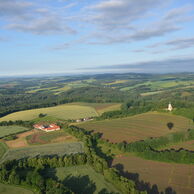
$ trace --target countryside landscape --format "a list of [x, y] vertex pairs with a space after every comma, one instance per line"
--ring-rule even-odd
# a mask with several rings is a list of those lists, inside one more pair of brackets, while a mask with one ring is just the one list
[[[0, 138], [1, 187], [2, 193], [20, 192], [25, 193], [137, 193], [169, 193], [192, 194], [194, 190], [194, 111], [193, 94], [194, 81], [193, 74], [165, 74], [156, 76], [151, 74], [132, 74], [121, 74], [61, 77], [39, 78], [32, 82], [36, 78], [26, 78], [21, 80], [17, 78], [2, 78], [0, 83], [2, 92], [1, 99]], [[53, 125], [59, 126], [61, 130], [51, 131], [44, 131]], [[65, 87], [69, 87], [66, 91], [61, 90]], [[8, 98], [11, 93], [13, 98]], [[168, 109], [170, 104], [173, 109]], [[56, 85], [54, 91], [52, 85]], [[56, 93], [57, 89], [61, 93]]]
[[194, 0], [188, 0], [51, 0], [0, 0], [0, 194], [194, 194], [194, 41]]

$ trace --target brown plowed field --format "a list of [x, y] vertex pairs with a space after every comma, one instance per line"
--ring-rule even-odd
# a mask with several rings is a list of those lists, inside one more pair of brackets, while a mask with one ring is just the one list
[[126, 176], [138, 181], [141, 188], [145, 187], [145, 185], [147, 185], [146, 187], [151, 187], [155, 184], [157, 185], [158, 189], [160, 192], [165, 191], [169, 186], [172, 190], [176, 191], [176, 194], [193, 194], [194, 192], [194, 165], [177, 164], [160, 162], [147, 160], [131, 155], [120, 155], [115, 158], [113, 162], [113, 166], [117, 165], [116, 166], [120, 169], [124, 168], [123, 169], [122, 171], [124, 171]]

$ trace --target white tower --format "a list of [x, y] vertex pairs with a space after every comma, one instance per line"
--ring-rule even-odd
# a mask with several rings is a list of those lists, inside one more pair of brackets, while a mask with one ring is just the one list
[[172, 104], [170, 102], [168, 106], [168, 111], [170, 111], [170, 113], [173, 109]]

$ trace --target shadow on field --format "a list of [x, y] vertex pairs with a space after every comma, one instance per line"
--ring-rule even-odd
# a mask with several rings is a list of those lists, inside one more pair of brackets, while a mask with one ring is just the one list
[[82, 194], [86, 193], [91, 194], [95, 192], [96, 190], [96, 186], [94, 182], [90, 180], [88, 175], [82, 176], [75, 176], [77, 177], [69, 175], [68, 178], [67, 176], [63, 182], [63, 184], [69, 188], [74, 192], [77, 194]]
[[113, 166], [120, 172], [120, 174], [129, 179], [134, 181], [136, 185], [136, 189], [140, 190], [141, 191], [147, 191], [148, 194], [176, 194], [176, 191], [172, 189], [174, 188], [169, 187], [164, 190], [166, 191], [161, 191], [161, 193], [158, 189], [158, 186], [156, 184], [152, 185], [148, 182], [144, 182], [144, 181], [139, 179], [139, 174], [137, 173], [130, 173], [126, 171], [124, 171], [124, 166], [121, 164], [117, 164]]

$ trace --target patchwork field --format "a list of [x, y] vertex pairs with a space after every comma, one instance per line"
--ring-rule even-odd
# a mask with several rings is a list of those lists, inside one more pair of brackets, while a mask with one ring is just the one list
[[113, 166], [115, 166], [122, 171], [123, 171], [124, 168], [124, 175], [138, 182], [139, 188], [150, 188], [150, 185], [157, 185], [154, 190], [164, 191], [162, 192], [167, 191], [164, 193], [173, 193], [171, 192], [166, 192], [168, 191], [172, 191], [172, 190], [176, 191], [176, 194], [193, 194], [194, 192], [194, 165], [175, 164], [169, 163], [157, 162], [155, 161], [145, 160], [132, 155], [125, 155], [127, 156], [123, 156], [115, 158], [113, 162]]
[[97, 112], [96, 111], [93, 107], [77, 105], [67, 104], [63, 105], [62, 105], [54, 107], [45, 108], [35, 109], [23, 111], [18, 112], [10, 114], [4, 117], [0, 118], [0, 121], [17, 120], [31, 120], [37, 118], [40, 113], [46, 114], [49, 116], [54, 117], [60, 119], [68, 120], [69, 119], [76, 119], [88, 117], [93, 117], [98, 116]]
[[51, 177], [55, 176], [71, 189], [71, 190], [77, 194], [90, 193], [99, 194], [97, 193], [102, 193], [118, 192], [114, 187], [114, 186], [106, 181], [102, 175], [95, 172], [91, 167], [86, 165], [87, 166], [76, 166], [64, 168], [58, 168], [53, 171], [52, 169], [47, 169], [47, 173], [46, 171], [48, 177]]
[[36, 131], [32, 134], [26, 137], [27, 141], [28, 144], [31, 145], [36, 145], [52, 143], [69, 142], [76, 142], [77, 140], [76, 138], [70, 135], [69, 135], [63, 131], [61, 130], [62, 131], [57, 131], [50, 133], [46, 133], [42, 131], [38, 130], [34, 130]]
[[19, 159], [27, 157], [33, 157], [41, 155], [41, 156], [48, 155], [62, 155], [74, 153], [80, 153], [84, 152], [84, 148], [83, 144], [79, 142], [74, 142], [76, 143], [59, 143], [42, 145], [26, 147], [22, 148], [12, 149], [8, 150], [8, 152], [2, 157], [1, 162], [8, 160]]
[[26, 189], [15, 186], [8, 185], [0, 183], [0, 193], [3, 194], [32, 194], [35, 193], [31, 191]]
[[[191, 127], [191, 122], [189, 119], [179, 116], [175, 116], [170, 114], [162, 113], [150, 112], [152, 113], [147, 113], [134, 116], [126, 118], [109, 120], [99, 121], [93, 121], [79, 124], [79, 126], [88, 130], [94, 130], [95, 132], [99, 132], [103, 134], [103, 138], [109, 140], [113, 142], [119, 142], [123, 141], [132, 142], [145, 139], [151, 137], [156, 137], [163, 136], [169, 133], [180, 131], [185, 131]], [[170, 131], [168, 127], [167, 126], [167, 122], [171, 122], [175, 125], [174, 126]]]
[[0, 138], [10, 135], [15, 134], [21, 132], [23, 132], [28, 130], [30, 129], [20, 126], [0, 126]]
[[30, 131], [19, 134], [15, 137], [17, 137], [17, 139], [8, 141], [5, 141], [5, 142], [9, 148], [15, 148], [26, 147], [30, 145], [27, 143], [26, 137], [30, 135], [35, 133], [35, 130], [32, 130]]

